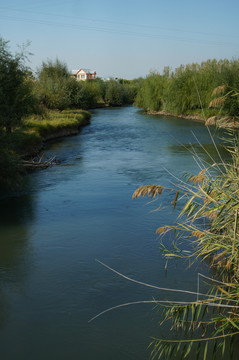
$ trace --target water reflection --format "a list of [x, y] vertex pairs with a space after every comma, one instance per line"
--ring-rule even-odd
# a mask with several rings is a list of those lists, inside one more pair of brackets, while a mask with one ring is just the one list
[[0, 244], [1, 248], [0, 255], [0, 271], [5, 275], [2, 277], [3, 281], [6, 277], [11, 278], [10, 274], [13, 273], [20, 275], [20, 264], [22, 264], [22, 258], [24, 258], [28, 244], [29, 233], [29, 226], [35, 217], [35, 207], [32, 195], [29, 193], [24, 195], [12, 196], [0, 200]]
[[15, 196], [10, 194], [5, 198], [0, 199], [0, 226], [5, 225], [18, 224], [22, 224], [29, 221], [29, 222], [34, 220], [34, 200], [28, 188], [28, 192], [25, 194], [20, 194]]
[[0, 200], [0, 327], [1, 327], [8, 322], [8, 317], [11, 316], [11, 293], [16, 293], [20, 292], [28, 274], [28, 254], [29, 226], [30, 222], [34, 220], [34, 206], [31, 194], [25, 194], [23, 195], [6, 197]]

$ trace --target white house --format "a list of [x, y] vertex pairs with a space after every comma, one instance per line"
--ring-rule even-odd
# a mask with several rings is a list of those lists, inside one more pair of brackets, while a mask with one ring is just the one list
[[71, 72], [72, 77], [76, 78], [76, 80], [80, 81], [84, 81], [88, 79], [95, 79], [96, 77], [96, 71], [94, 71], [87, 69], [81, 69], [79, 70], [72, 70], [72, 74]]

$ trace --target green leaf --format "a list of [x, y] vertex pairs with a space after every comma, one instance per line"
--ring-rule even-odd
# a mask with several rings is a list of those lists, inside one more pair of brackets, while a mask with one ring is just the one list
[[215, 341], [212, 354], [212, 360], [216, 360], [216, 356], [217, 346], [217, 341]]
[[193, 342], [190, 342], [188, 346], [187, 350], [184, 356], [184, 358], [186, 358], [190, 352], [193, 344]]
[[204, 355], [203, 360], [206, 360], [207, 356], [207, 354], [208, 342], [206, 342], [204, 350]]

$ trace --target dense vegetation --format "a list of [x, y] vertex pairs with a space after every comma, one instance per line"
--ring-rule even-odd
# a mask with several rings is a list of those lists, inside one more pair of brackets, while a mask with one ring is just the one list
[[9, 135], [13, 128], [19, 125], [23, 116], [31, 112], [34, 99], [32, 91], [32, 82], [29, 71], [24, 65], [24, 58], [22, 54], [17, 54], [14, 56], [8, 51], [6, 42], [0, 39], [0, 128], [2, 132], [4, 128]]
[[185, 115], [194, 114], [201, 116], [201, 111], [203, 107], [206, 117], [220, 113], [222, 115], [237, 116], [239, 113], [239, 98], [235, 94], [235, 90], [239, 88], [239, 60], [230, 60], [209, 60], [200, 64], [191, 64], [184, 66], [182, 65], [173, 71], [166, 67], [161, 75], [157, 73], [152, 73], [144, 80], [135, 100], [136, 106], [140, 107], [147, 111], [163, 111], [177, 115], [181, 114]]
[[137, 89], [136, 84], [132, 82], [126, 83], [123, 80], [119, 81], [115, 80], [103, 81], [102, 79], [98, 78], [94, 80], [78, 81], [71, 77], [66, 65], [58, 60], [53, 62], [51, 61], [44, 62], [38, 71], [37, 78], [34, 85], [34, 94], [38, 102], [42, 108], [63, 110], [67, 108], [74, 108], [89, 109], [99, 106], [99, 104], [111, 106], [120, 106], [134, 103]]

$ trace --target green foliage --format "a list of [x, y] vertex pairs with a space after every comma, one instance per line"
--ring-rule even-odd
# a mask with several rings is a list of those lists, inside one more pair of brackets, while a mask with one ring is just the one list
[[127, 84], [126, 81], [121, 82], [116, 80], [110, 80], [105, 82], [104, 87], [104, 96], [102, 96], [102, 97], [107, 105], [112, 106], [120, 106], [124, 105], [131, 104], [135, 101], [134, 100], [136, 93], [136, 87], [130, 83], [130, 80]]
[[[183, 258], [188, 259], [190, 264], [197, 260], [211, 265], [215, 277], [208, 281], [209, 292], [201, 294], [195, 293], [197, 299], [190, 302], [172, 302], [165, 306], [160, 306], [159, 312], [162, 317], [162, 322], [172, 322], [172, 328], [176, 333], [184, 332], [184, 337], [177, 337], [171, 340], [167, 339], [154, 339], [152, 343], [152, 359], [170, 359], [176, 354], [185, 358], [193, 352], [203, 355], [203, 359], [218, 359], [224, 357], [225, 352], [232, 353], [233, 348], [232, 341], [239, 332], [239, 319], [238, 315], [239, 303], [239, 219], [239, 139], [231, 135], [231, 143], [227, 150], [231, 153], [232, 159], [229, 163], [224, 163], [221, 158], [221, 164], [214, 163], [210, 166], [205, 167], [196, 175], [190, 175], [185, 180], [181, 181], [176, 189], [169, 189], [176, 192], [172, 205], [174, 207], [183, 202], [183, 206], [176, 225], [166, 225], [157, 229], [157, 233], [161, 236], [161, 247], [167, 259]], [[141, 196], [156, 197], [169, 190], [160, 185], [148, 185], [140, 187], [134, 194], [133, 198]], [[169, 235], [173, 240], [171, 248], [166, 247], [163, 239]], [[209, 344], [213, 352], [209, 352]]]
[[117, 81], [115, 80], [111, 80], [107, 82], [107, 83], [105, 95], [105, 99], [106, 103], [110, 106], [121, 106], [123, 103], [123, 88], [121, 84]]
[[24, 120], [25, 129], [24, 133], [32, 136], [34, 133], [34, 136], [40, 138], [41, 140], [45, 140], [54, 136], [54, 137], [66, 134], [70, 134], [73, 130], [73, 133], [77, 133], [80, 127], [89, 124], [91, 116], [89, 112], [82, 110], [66, 110], [61, 112], [53, 111], [48, 112], [47, 116], [43, 119], [37, 116], [28, 118]]
[[98, 82], [95, 82], [95, 80], [79, 81], [77, 81], [73, 79], [75, 91], [74, 90], [73, 97], [74, 99], [71, 104], [71, 107], [74, 107], [84, 109], [94, 108], [97, 104], [100, 92], [98, 86]]
[[38, 72], [38, 78], [34, 85], [34, 93], [38, 100], [39, 105], [37, 111], [39, 114], [44, 109], [61, 110], [69, 108], [78, 108], [85, 109], [94, 108], [103, 103], [110, 106], [118, 106], [126, 104], [132, 104], [134, 100], [136, 92], [136, 86], [125, 80], [121, 83], [115, 80], [105, 81], [100, 79], [81, 81], [71, 78], [66, 66], [66, 65], [57, 60], [55, 62], [49, 61], [47, 63], [43, 62], [42, 66]]
[[36, 115], [29, 116], [23, 119], [21, 126], [10, 134], [5, 133], [0, 133], [0, 186], [1, 190], [7, 188], [15, 188], [22, 183], [21, 182], [25, 173], [22, 159], [26, 157], [31, 157], [37, 155], [42, 148], [44, 141], [48, 139], [78, 133], [80, 127], [87, 125], [90, 121], [91, 115], [89, 112], [82, 110], [77, 109], [73, 110], [66, 110], [61, 112], [57, 111], [49, 111], [44, 114], [44, 116]]
[[13, 153], [20, 159], [23, 157], [28, 156], [32, 156], [38, 153], [39, 151], [42, 147], [43, 142], [39, 134], [31, 129], [27, 128], [26, 129], [25, 121], [23, 121], [23, 127], [12, 133], [11, 136], [10, 148]]
[[122, 88], [123, 94], [123, 104], [127, 105], [129, 104], [133, 104], [138, 90], [137, 91], [137, 86], [135, 86], [131, 81], [129, 84], [125, 83], [123, 85], [123, 90]]
[[97, 104], [98, 99], [100, 96], [100, 86], [99, 81], [95, 80], [79, 81], [71, 77], [66, 65], [57, 59], [55, 62], [49, 60], [46, 64], [44, 61], [38, 72], [38, 78], [35, 84], [35, 93], [40, 104], [47, 109], [56, 110], [63, 110], [69, 108], [80, 108], [85, 109], [94, 108]]
[[63, 109], [62, 114], [67, 114], [73, 116], [77, 115], [78, 122], [82, 125], [89, 124], [90, 122], [91, 117], [91, 113], [85, 110], [80, 109], [76, 109], [72, 110], [72, 109], [70, 110], [64, 110]]
[[61, 79], [67, 79], [69, 76], [69, 72], [67, 68], [67, 65], [59, 61], [59, 59], [57, 59], [53, 62], [52, 60], [48, 60], [47, 62], [43, 62], [41, 67], [38, 71], [38, 76], [40, 81], [42, 81], [50, 79], [56, 80]]
[[[233, 96], [231, 92], [239, 87], [239, 60], [213, 60], [208, 60], [200, 64], [189, 64], [185, 66], [182, 65], [173, 72], [168, 68], [164, 69], [163, 76], [156, 73], [151, 74], [145, 79], [144, 79], [136, 97], [135, 103], [137, 107], [141, 107], [145, 110], [154, 111], [164, 110], [175, 115], [181, 114], [185, 115], [190, 114], [200, 114], [202, 107], [206, 113], [211, 114], [214, 107], [214, 114], [218, 113], [218, 107], [210, 106], [213, 96], [212, 97], [213, 90], [219, 86], [225, 85], [225, 92], [228, 96], [220, 108], [220, 113], [233, 116], [239, 116], [239, 104], [238, 97]], [[210, 112], [207, 110], [210, 108]]]
[[234, 117], [237, 117], [239, 113], [239, 97], [237, 91], [230, 91], [229, 89], [231, 88], [228, 88], [229, 91], [225, 96], [225, 102], [223, 105], [223, 107], [228, 115], [230, 115]]
[[12, 129], [20, 124], [23, 116], [33, 111], [34, 99], [32, 92], [33, 81], [28, 70], [24, 64], [24, 54], [16, 54], [14, 57], [8, 50], [7, 42], [0, 38], [0, 129], [8, 131], [6, 132], [11, 133]]
[[24, 64], [26, 54], [24, 51], [18, 54], [14, 55], [10, 53], [7, 42], [0, 38], [0, 180], [1, 188], [11, 187], [12, 188], [18, 186], [24, 172], [16, 147], [17, 147], [14, 135], [14, 131], [21, 125], [23, 117], [33, 112], [36, 103], [32, 92], [33, 84], [33, 80], [30, 71]]
[[71, 94], [73, 79], [70, 78], [70, 75], [65, 64], [61, 63], [58, 59], [54, 62], [48, 60], [47, 64], [44, 61], [42, 65], [38, 72], [38, 79], [35, 83], [34, 91], [39, 103], [45, 107], [49, 109], [55, 109], [62, 110], [67, 107], [71, 106]]
[[165, 77], [158, 74], [152, 73], [145, 80], [142, 87], [141, 87], [137, 93], [137, 95], [135, 101], [136, 106], [142, 107], [145, 110], [156, 111], [163, 110], [165, 106], [165, 93], [167, 85], [168, 79]]

